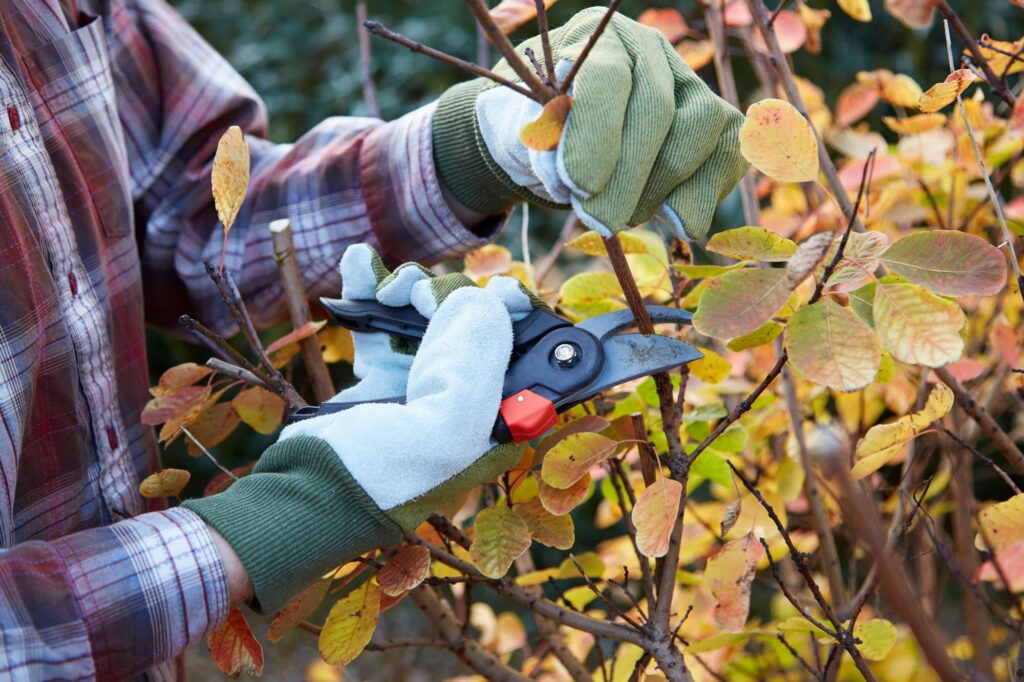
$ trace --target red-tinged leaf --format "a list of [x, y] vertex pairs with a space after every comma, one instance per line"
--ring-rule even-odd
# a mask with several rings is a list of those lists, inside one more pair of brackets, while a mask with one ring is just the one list
[[674, 8], [649, 8], [642, 12], [637, 19], [639, 23], [656, 29], [662, 33], [669, 42], [675, 43], [690, 32], [683, 16]]
[[876, 105], [880, 98], [879, 92], [875, 89], [859, 83], [853, 83], [841, 92], [836, 105], [836, 123], [841, 126], [848, 126], [858, 121], [868, 114]]
[[709, 40], [683, 40], [676, 45], [676, 51], [693, 71], [698, 71], [712, 62], [715, 54], [715, 49], [713, 41]]
[[[799, 50], [805, 43], [807, 39], [807, 29], [798, 13], [790, 10], [783, 10], [777, 13], [772, 27], [780, 48], [785, 55]], [[752, 33], [752, 43], [757, 50], [763, 53], [771, 53], [759, 30]]]
[[[902, 167], [898, 158], [887, 154], [883, 154], [875, 157], [872, 175], [873, 182], [879, 182], [893, 177], [900, 173]], [[838, 174], [842, 186], [849, 191], [855, 193], [860, 185], [863, 175], [863, 170], [867, 160], [855, 160], [844, 165]]]
[[158, 385], [150, 388], [150, 393], [155, 397], [163, 397], [171, 395], [180, 389], [194, 384], [213, 372], [209, 367], [190, 362], [172, 367], [164, 372], [161, 376]]
[[[496, 24], [503, 33], [508, 34], [524, 24], [536, 18], [537, 10], [535, 0], [503, 0], [491, 9], [490, 13]], [[558, 0], [544, 0], [544, 5], [547, 9]]]
[[792, 366], [811, 381], [841, 391], [859, 390], [874, 381], [881, 362], [881, 351], [878, 339], [873, 330], [852, 311], [828, 297], [811, 305], [800, 308], [790, 319], [785, 334], [785, 344]]
[[959, 332], [965, 324], [965, 316], [962, 309], [954, 302], [930, 293], [917, 285], [907, 283], [887, 284], [879, 283], [875, 288], [873, 311], [874, 326], [884, 349], [901, 362], [932, 367], [938, 367], [959, 360], [965, 343]]
[[730, 0], [725, 6], [723, 13], [723, 17], [727, 26], [737, 28], [747, 27], [752, 25], [753, 21], [753, 17], [745, 0]]
[[[240, 422], [240, 418], [230, 403], [225, 402], [216, 404], [209, 408], [202, 411], [188, 426], [189, 431], [196, 440], [208, 449], [216, 446], [231, 434]], [[196, 457], [203, 453], [192, 439], [187, 439], [187, 450], [191, 456]]]
[[977, 378], [983, 374], [988, 368], [983, 364], [969, 358], [964, 358], [955, 362], [946, 365], [946, 369], [960, 382], [967, 382]]
[[574, 524], [571, 517], [567, 515], [555, 515], [546, 510], [539, 498], [534, 498], [515, 506], [515, 511], [526, 523], [533, 538], [538, 542], [547, 546], [565, 550], [571, 549], [575, 541], [575, 533]]
[[384, 613], [396, 606], [410, 593], [407, 592], [403, 592], [394, 596], [381, 593], [380, 614]]
[[139, 490], [142, 496], [148, 499], [167, 497], [178, 495], [188, 482], [191, 476], [190, 472], [179, 469], [169, 468], [157, 472], [145, 478], [139, 485]]
[[543, 481], [553, 487], [564, 490], [570, 487], [588, 473], [590, 469], [606, 460], [616, 449], [618, 442], [596, 433], [583, 432], [569, 435], [548, 451], [543, 461], [541, 473]]
[[280, 397], [260, 387], [252, 387], [242, 391], [230, 402], [240, 419], [259, 433], [268, 435], [274, 433], [281, 423], [284, 413], [285, 403]]
[[306, 620], [320, 605], [327, 593], [331, 583], [329, 579], [320, 579], [308, 587], [295, 597], [274, 617], [269, 626], [267, 636], [270, 642], [276, 644], [291, 630], [300, 623]]
[[703, 334], [716, 338], [728, 339], [753, 332], [770, 319], [786, 302], [790, 294], [785, 269], [745, 268], [724, 275], [709, 282], [706, 290], [699, 302], [693, 321], [694, 327]]
[[484, 510], [477, 515], [474, 526], [474, 535], [470, 551], [473, 563], [485, 576], [496, 579], [504, 577], [512, 563], [520, 556], [529, 549], [532, 542], [530, 530], [524, 519], [506, 505], [502, 505]]
[[406, 545], [388, 561], [386, 565], [377, 573], [377, 579], [384, 594], [393, 597], [398, 596], [418, 586], [430, 573], [431, 556], [428, 548], [418, 545]]
[[1008, 133], [1011, 138], [1018, 139], [1024, 137], [1024, 98], [1018, 97], [1009, 120], [1008, 129]]
[[998, 355], [1001, 361], [1013, 368], [1018, 368], [1021, 358], [1021, 330], [1010, 325], [1003, 319], [999, 319], [993, 325], [990, 334], [990, 338], [993, 348]]
[[546, 103], [537, 119], [526, 124], [519, 133], [520, 140], [527, 148], [539, 151], [546, 152], [555, 150], [558, 146], [567, 117], [572, 106], [572, 97], [568, 95], [559, 95]]
[[143, 424], [150, 425], [158, 425], [174, 418], [180, 419], [195, 407], [203, 403], [211, 391], [208, 386], [202, 386], [185, 386], [170, 394], [155, 398], [149, 401], [143, 410], [140, 419]]
[[289, 345], [297, 342], [314, 335], [327, 324], [325, 320], [307, 322], [300, 327], [279, 338], [265, 348], [268, 354], [273, 353]]
[[932, 23], [935, 11], [935, 3], [931, 0], [885, 0], [884, 4], [886, 11], [906, 26], [915, 30], [928, 28]]
[[464, 261], [466, 274], [475, 277], [486, 277], [509, 273], [512, 262], [512, 256], [509, 250], [499, 245], [489, 244], [465, 254]]
[[806, 182], [816, 180], [819, 170], [818, 143], [810, 124], [791, 104], [782, 100], [768, 98], [748, 107], [745, 120], [739, 132], [740, 152], [757, 169], [773, 179], [785, 182]]
[[717, 554], [708, 560], [704, 575], [705, 581], [717, 602], [713, 614], [713, 619], [716, 626], [728, 632], [743, 632], [749, 611], [751, 584], [756, 573], [756, 565], [764, 554], [764, 549], [752, 532], [744, 536], [726, 543]]
[[573, 420], [544, 437], [534, 449], [533, 464], [537, 466], [541, 465], [546, 454], [549, 450], [570, 435], [577, 433], [588, 432], [598, 433], [608, 429], [611, 423], [603, 417], [592, 415], [587, 415]]
[[331, 609], [320, 633], [318, 645], [321, 657], [327, 662], [333, 665], [347, 665], [359, 655], [369, 642], [373, 634], [379, 613], [381, 600], [381, 589], [374, 580], [369, 580], [335, 603]]
[[[219, 473], [209, 482], [204, 490], [203, 495], [205, 497], [227, 490], [236, 480], [225, 473]], [[250, 462], [250, 463], [231, 469], [231, 472], [238, 478], [248, 474], [254, 467], [256, 462]]]
[[[983, 33], [978, 40], [978, 49], [987, 62], [994, 73], [999, 74], [1012, 75], [1024, 71], [1024, 61], [1013, 56], [1019, 54], [1024, 47], [1024, 37], [1014, 41], [1005, 41], [993, 40], [987, 33]], [[969, 49], [965, 47], [963, 53], [965, 57], [974, 58]]]
[[940, 295], [950, 296], [975, 295], [995, 295], [1001, 291], [1006, 283], [1006, 262], [1002, 251], [978, 236], [954, 230], [926, 230], [912, 233], [897, 240], [881, 255], [880, 261], [893, 272]]
[[[993, 559], [985, 562], [980, 566], [975, 576], [975, 580], [998, 583], [1002, 586], [1002, 573], [1010, 583], [1008, 588], [1011, 592], [1019, 594], [1024, 588], [1024, 540], [1009, 545], [997, 553]], [[1008, 589], [1004, 584], [1003, 589]]]
[[559, 489], [548, 485], [541, 479], [537, 478], [538, 490], [538, 498], [545, 509], [554, 515], [564, 515], [568, 514], [587, 498], [591, 488], [591, 477], [587, 474], [567, 489]]
[[647, 557], [661, 557], [667, 553], [671, 534], [677, 517], [683, 486], [677, 481], [661, 476], [638, 496], [631, 515], [636, 531], [637, 549]]
[[242, 612], [237, 607], [231, 607], [226, 620], [211, 633], [207, 641], [211, 657], [219, 669], [230, 677], [237, 677], [242, 674], [260, 677], [263, 667], [263, 650], [253, 634]]

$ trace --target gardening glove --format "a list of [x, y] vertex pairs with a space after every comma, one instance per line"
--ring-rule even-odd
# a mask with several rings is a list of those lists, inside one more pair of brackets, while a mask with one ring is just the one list
[[[461, 274], [435, 277], [420, 269], [407, 266], [373, 287], [377, 300], [395, 306], [411, 304], [430, 321], [405, 380], [406, 403], [364, 403], [338, 413], [324, 415], [285, 427], [278, 442], [265, 451], [253, 471], [220, 494], [183, 503], [228, 539], [249, 572], [254, 588], [256, 609], [275, 613], [305, 586], [343, 562], [375, 548], [395, 544], [448, 501], [513, 467], [522, 455], [519, 445], [498, 445], [491, 440], [512, 345], [512, 318], [528, 314], [535, 304], [514, 279], [495, 277], [482, 289]], [[379, 272], [365, 252], [347, 258], [364, 258], [360, 272]], [[345, 282], [346, 295], [367, 295], [369, 285], [357, 290], [352, 278]], [[361, 383], [377, 375], [368, 368]], [[378, 357], [396, 360], [382, 351]]]
[[[745, 173], [747, 166], [739, 151], [738, 132], [743, 116], [709, 89], [658, 31], [616, 13], [577, 73], [570, 92], [574, 101], [557, 149], [548, 153], [527, 149], [518, 138], [521, 129], [540, 114], [541, 104], [485, 78], [454, 86], [440, 97], [433, 125], [434, 158], [441, 180], [460, 203], [485, 215], [503, 212], [518, 200], [562, 208], [572, 207], [587, 226], [605, 236], [655, 218], [665, 221], [683, 238], [701, 240], [706, 236], [716, 207]], [[563, 80], [607, 10], [593, 8], [580, 12], [564, 26], [549, 34], [559, 82]], [[544, 59], [538, 36], [518, 46], [520, 55], [528, 48]], [[503, 59], [493, 70], [516, 83], [519, 79]]]

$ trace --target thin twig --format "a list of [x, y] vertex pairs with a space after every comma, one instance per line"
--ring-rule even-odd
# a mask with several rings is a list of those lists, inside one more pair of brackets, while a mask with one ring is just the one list
[[371, 20], [363, 23], [365, 27], [370, 33], [396, 43], [405, 47], [411, 51], [420, 53], [437, 60], [461, 69], [471, 74], [487, 78], [536, 101], [542, 101], [528, 89], [497, 74], [484, 67], [458, 58], [412, 40], [388, 28], [376, 21]]
[[[959, 110], [971, 143], [979, 169], [985, 181], [989, 196], [996, 213], [1007, 249], [1010, 261], [1016, 277], [1021, 297], [1024, 301], [1024, 281], [1013, 243], [1014, 238], [1007, 225], [1003, 212], [1002, 205], [993, 185], [979, 145], [962, 100], [961, 94], [957, 93], [956, 97]], [[949, 64], [951, 71], [955, 70], [949, 27], [949, 16], [944, 22], [945, 37]], [[938, 8], [949, 7], [944, 0], [939, 0]], [[986, 62], [984, 62], [987, 77], [991, 71]], [[1012, 105], [1016, 99], [1009, 99], [1008, 102]], [[994, 84], [990, 83], [995, 91]]]
[[266, 388], [267, 384], [261, 379], [253, 373], [248, 370], [220, 359], [221, 358], [211, 358], [205, 364], [216, 372], [240, 381], [259, 387]]
[[579, 563], [574, 554], [570, 553], [569, 557], [573, 564], [580, 573], [583, 578], [586, 585], [591, 591], [612, 613], [637, 630], [642, 630], [641, 624], [636, 621], [621, 609], [596, 586], [581, 564]]
[[1010, 489], [1016, 495], [1021, 494], [1021, 490], [1009, 475], [990, 458], [983, 454], [970, 444], [965, 441], [941, 424], [936, 424], [937, 428], [948, 437], [974, 456], [995, 472]]
[[546, 2], [543, 0], [535, 0], [538, 29], [542, 44], [543, 55], [545, 62], [546, 71], [545, 71], [547, 83], [552, 89], [557, 88], [557, 79], [554, 71], [555, 67], [553, 54], [550, 41]]
[[777, 638], [790, 653], [812, 676], [815, 680], [822, 680], [823, 676], [821, 672], [813, 668], [789, 643], [782, 632], [776, 634]]
[[538, 286], [542, 284], [547, 275], [557, 260], [578, 221], [577, 216], [573, 213], [569, 213], [554, 244], [539, 266], [536, 273], [536, 282]]
[[265, 373], [255, 366], [220, 335], [207, 328], [201, 323], [187, 315], [181, 315], [178, 322], [186, 328], [198, 339], [215, 353], [225, 360], [245, 368], [253, 374], [265, 380]]
[[466, 4], [487, 35], [491, 43], [505, 59], [508, 65], [518, 76], [539, 102], [545, 103], [554, 97], [556, 93], [545, 85], [522, 59], [516, 51], [507, 37], [497, 25], [484, 2], [480, 0], [465, 0]]
[[356, 10], [362, 86], [364, 100], [368, 109], [373, 117], [381, 119], [381, 111], [378, 103], [375, 84], [373, 79], [371, 46], [368, 32], [365, 25], [367, 19], [366, 0], [358, 0], [356, 4]]
[[239, 477], [229, 469], [223, 466], [197, 438], [183, 425], [179, 424], [179, 429], [183, 432], [185, 436], [195, 444], [199, 450], [225, 474], [234, 481], [239, 480]]

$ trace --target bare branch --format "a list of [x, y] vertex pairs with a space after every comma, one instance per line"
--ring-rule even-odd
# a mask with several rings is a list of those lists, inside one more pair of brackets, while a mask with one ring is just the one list
[[539, 102], [544, 103], [553, 98], [557, 94], [540, 81], [527, 64], [525, 64], [508, 39], [495, 22], [483, 0], [465, 0], [467, 5], [490, 40], [509, 65]]
[[367, 20], [366, 0], [357, 0], [356, 8], [362, 87], [364, 100], [372, 116], [376, 118], [381, 118], [381, 111], [378, 103], [375, 84], [373, 79], [371, 46], [368, 32], [365, 24]]
[[211, 358], [205, 364], [218, 373], [255, 386], [266, 388], [267, 384], [260, 378], [250, 371], [225, 361], [218, 358]]

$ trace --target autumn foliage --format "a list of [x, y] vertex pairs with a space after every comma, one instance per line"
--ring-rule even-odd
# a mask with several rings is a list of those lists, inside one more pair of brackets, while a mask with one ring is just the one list
[[[950, 73], [913, 76], [884, 70], [860, 73], [831, 105], [816, 85], [791, 72], [786, 54], [819, 49], [834, 11], [864, 22], [878, 21], [866, 0], [842, 0], [825, 10], [797, 2], [770, 13], [760, 0], [711, 1], [690, 18], [669, 7], [622, 9], [663, 33], [685, 60], [746, 112], [739, 145], [753, 168], [741, 184], [746, 224], [715, 232], [701, 253], [650, 225], [604, 240], [596, 233], [567, 230], [553, 249], [585, 254], [588, 265], [570, 274], [551, 262], [533, 268], [500, 245], [479, 249], [458, 266], [479, 284], [498, 274], [515, 276], [573, 321], [628, 307], [629, 293], [694, 312], [692, 327], [657, 329], [698, 346], [705, 356], [680, 373], [636, 381], [574, 408], [508, 472], [434, 515], [405, 542], [341, 566], [299, 595], [271, 624], [269, 641], [318, 633], [320, 655], [329, 666], [346, 666], [365, 651], [424, 646], [451, 650], [480, 678], [507, 680], [869, 679], [874, 680], [1023, 679], [1021, 594], [1024, 590], [1024, 442], [1021, 314], [1024, 310], [1016, 251], [1024, 220], [1024, 107], [1017, 97], [1024, 39], [1013, 42], [973, 37], [945, 2], [887, 0], [884, 10], [911, 29], [950, 19]], [[320, 321], [306, 323], [232, 366], [179, 365], [162, 376], [142, 417], [166, 443], [187, 435], [191, 455], [212, 450], [238, 427], [274, 434], [296, 403], [274, 374], [299, 363], [299, 342], [316, 338], [326, 363], [352, 363], [348, 332]], [[209, 642], [215, 661], [227, 674], [260, 674], [263, 651], [237, 608]], [[243, 140], [229, 131], [217, 152], [225, 170], [213, 182], [225, 230], [244, 198], [248, 164]], [[522, 143], [539, 151], [556, 148], [573, 101], [564, 93], [549, 99], [539, 118], [521, 131]], [[384, 613], [406, 598], [416, 603], [434, 635], [425, 639], [391, 640], [373, 634]], [[765, 76], [763, 92], [730, 94], [732, 59], [752, 59]], [[505, 0], [491, 11], [505, 33], [537, 18], [534, 0]], [[189, 473], [169, 468], [142, 482], [143, 495], [177, 496]], [[863, 119], [879, 110], [884, 128], [871, 129]], [[728, 32], [696, 30], [696, 23], [726, 27]], [[309, 622], [322, 603], [327, 619]]]

